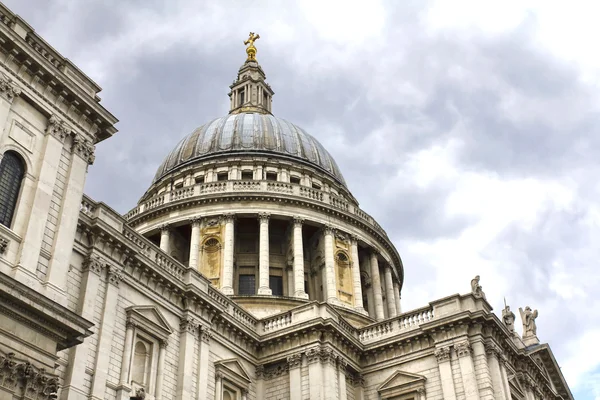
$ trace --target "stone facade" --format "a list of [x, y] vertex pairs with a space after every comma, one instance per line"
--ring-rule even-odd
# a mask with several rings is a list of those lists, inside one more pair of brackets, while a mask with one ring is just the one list
[[[215, 133], [224, 144], [231, 132], [232, 146], [202, 152], [196, 145], [177, 148], [163, 163], [154, 182], [137, 206], [124, 216], [82, 194], [83, 186], [95, 144], [114, 135], [116, 119], [99, 104], [99, 87], [42, 40], [22, 19], [0, 6], [0, 155], [20, 159], [25, 167], [11, 220], [0, 225], [0, 399], [196, 399], [200, 400], [307, 399], [365, 400], [370, 399], [507, 399], [573, 399], [550, 348], [536, 339], [535, 313], [527, 308], [527, 337], [521, 339], [510, 324], [494, 315], [476, 278], [471, 293], [436, 300], [416, 310], [405, 312], [400, 308], [404, 271], [398, 252], [377, 222], [359, 207], [330, 156], [302, 130], [272, 116], [272, 92], [256, 59], [245, 61], [230, 91], [231, 109], [220, 128], [202, 128], [190, 137]], [[257, 123], [251, 138], [237, 124]], [[278, 134], [286, 146], [267, 145]], [[310, 146], [319, 156], [313, 159], [304, 146]], [[250, 138], [246, 149], [234, 147]]]

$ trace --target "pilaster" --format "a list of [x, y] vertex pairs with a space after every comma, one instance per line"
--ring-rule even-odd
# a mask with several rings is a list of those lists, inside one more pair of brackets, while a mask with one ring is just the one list
[[434, 353], [437, 359], [440, 375], [440, 379], [442, 387], [443, 397], [444, 400], [456, 400], [456, 394], [450, 361], [450, 351], [451, 351], [449, 346], [441, 346], [436, 349]]
[[184, 315], [180, 321], [180, 329], [179, 360], [177, 372], [177, 385], [175, 398], [179, 400], [192, 399], [193, 395], [192, 377], [194, 349], [196, 337], [198, 334], [198, 322], [190, 316]]
[[99, 325], [98, 343], [96, 351], [96, 355], [94, 373], [92, 381], [91, 394], [90, 398], [94, 400], [103, 400], [105, 392], [109, 366], [109, 360], [114, 333], [117, 306], [119, 294], [119, 284], [122, 278], [120, 269], [112, 265], [108, 265], [106, 278], [107, 282], [101, 323]]
[[[0, 74], [0, 126], [5, 127], [7, 122], [11, 107], [14, 100], [17, 97], [21, 94], [21, 90], [18, 85], [9, 78], [2, 74]], [[8, 129], [4, 129], [0, 131], [0, 140], [2, 135], [8, 133]]]
[[302, 358], [302, 353], [297, 353], [287, 357], [288, 366], [289, 372], [289, 386], [290, 400], [301, 400], [302, 396], [301, 374]]
[[487, 343], [485, 347], [493, 388], [494, 398], [498, 400], [510, 400], [505, 391], [505, 384], [503, 381], [503, 376], [500, 365], [499, 358], [502, 352], [502, 350], [496, 344], [492, 343]]
[[466, 400], [480, 400], [478, 384], [476, 378], [472, 356], [472, 349], [468, 339], [465, 339], [454, 344], [460, 367], [465, 393]]
[[323, 385], [323, 378], [320, 354], [320, 347], [315, 347], [307, 350], [305, 354], [307, 358], [309, 373], [309, 385], [310, 383], [309, 398], [311, 399], [318, 400], [323, 399], [324, 390]]
[[199, 344], [198, 367], [197, 385], [198, 387], [197, 400], [209, 400], [208, 393], [208, 379], [209, 365], [210, 343], [212, 336], [212, 334], [209, 327], [205, 326], [200, 326], [199, 333]]

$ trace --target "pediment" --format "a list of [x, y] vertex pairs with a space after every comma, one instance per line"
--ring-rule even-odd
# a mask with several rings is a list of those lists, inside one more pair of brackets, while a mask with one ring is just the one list
[[424, 376], [398, 370], [391, 375], [378, 389], [378, 391], [383, 399], [394, 396], [422, 391], [425, 387], [426, 377]]
[[142, 306], [133, 306], [126, 308], [127, 320], [134, 323], [137, 326], [160, 338], [165, 338], [170, 335], [173, 331], [166, 319], [156, 306], [148, 305], [144, 305]]
[[247, 387], [251, 382], [251, 378], [241, 363], [236, 359], [226, 359], [224, 360], [217, 361], [213, 364], [215, 365], [215, 370], [221, 372], [225, 378], [231, 380], [235, 384], [241, 387]]

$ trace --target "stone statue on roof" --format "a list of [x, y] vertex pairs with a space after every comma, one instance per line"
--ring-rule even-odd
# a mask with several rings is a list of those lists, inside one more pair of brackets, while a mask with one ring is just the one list
[[538, 311], [536, 310], [532, 311], [530, 307], [526, 306], [525, 310], [519, 308], [520, 313], [523, 325], [523, 338], [531, 337], [535, 337], [537, 333], [537, 328], [535, 320], [538, 316]]
[[484, 299], [486, 298], [481, 285], [479, 285], [480, 277], [479, 275], [475, 276], [471, 281], [471, 285], [472, 293], [475, 297]]

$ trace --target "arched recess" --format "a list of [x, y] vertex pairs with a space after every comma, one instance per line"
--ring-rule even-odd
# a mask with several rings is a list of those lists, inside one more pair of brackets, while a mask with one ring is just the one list
[[220, 287], [220, 278], [222, 267], [222, 245], [220, 239], [216, 236], [209, 236], [202, 241], [201, 252], [200, 272], [209, 279], [214, 286]]
[[21, 155], [11, 150], [4, 153], [0, 162], [0, 224], [4, 225], [10, 228], [17, 206], [18, 200], [21, 190], [23, 180], [26, 170], [26, 165]]
[[353, 286], [353, 281], [350, 258], [347, 252], [343, 251], [338, 251], [335, 255], [336, 281], [338, 295], [338, 299], [344, 303], [351, 305], [354, 305]]

